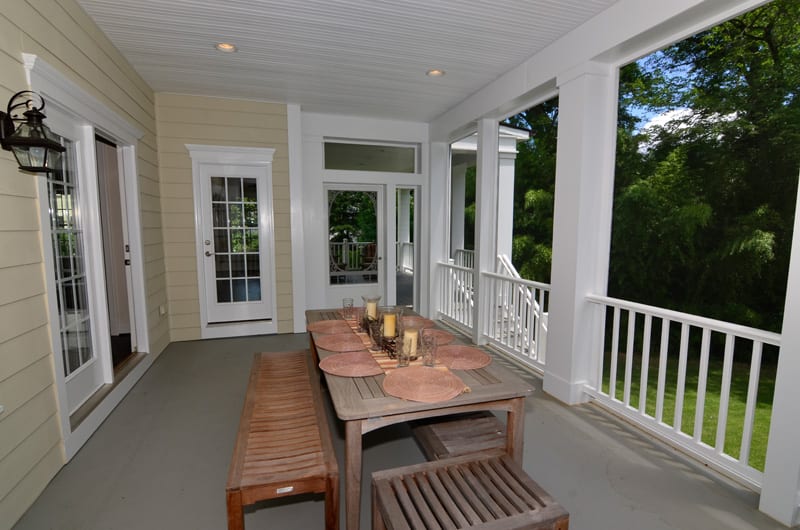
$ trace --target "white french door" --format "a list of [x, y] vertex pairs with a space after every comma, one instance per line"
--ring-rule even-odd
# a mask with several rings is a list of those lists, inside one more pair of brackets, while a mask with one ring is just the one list
[[204, 286], [204, 304], [207, 325], [252, 321], [275, 320], [273, 227], [271, 183], [269, 167], [231, 164], [201, 164], [195, 176], [199, 180], [201, 208], [199, 258], [202, 266], [199, 272]]
[[92, 265], [87, 259], [87, 247], [91, 244], [86, 236], [85, 227], [90, 221], [84, 213], [90, 210], [95, 198], [91, 189], [84, 189], [78, 174], [76, 142], [64, 138], [63, 143], [67, 149], [63, 156], [62, 169], [46, 174], [47, 219], [52, 255], [45, 255], [53, 274], [51, 281], [56, 296], [50, 298], [52, 334], [56, 354], [61, 356], [66, 392], [68, 412], [72, 413], [92, 395], [100, 386], [110, 381], [109, 354], [107, 341], [101, 341], [103, 325], [108, 322], [97, 318], [101, 311], [105, 309], [96, 307], [96, 300], [90, 296], [90, 289], [94, 287]]

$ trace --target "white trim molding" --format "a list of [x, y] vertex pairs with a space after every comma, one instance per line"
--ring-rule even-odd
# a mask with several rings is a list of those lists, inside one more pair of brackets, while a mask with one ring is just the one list
[[[267, 191], [270, 208], [272, 203], [272, 165], [275, 149], [270, 148], [191, 144], [185, 144], [192, 161], [192, 176], [194, 201], [195, 235], [197, 244], [207, 238], [204, 234], [202, 177], [207, 166], [246, 166], [265, 169], [268, 187]], [[271, 237], [269, 244], [269, 285], [271, 301], [271, 318], [264, 320], [242, 321], [219, 323], [209, 323], [209, 312], [206, 305], [207, 293], [204, 271], [204, 256], [198, 247], [196, 254], [198, 289], [198, 303], [200, 311], [200, 333], [202, 339], [248, 335], [271, 334], [277, 333], [277, 297], [275, 291], [275, 282], [274, 233], [271, 208], [266, 222], [269, 226], [268, 233]]]

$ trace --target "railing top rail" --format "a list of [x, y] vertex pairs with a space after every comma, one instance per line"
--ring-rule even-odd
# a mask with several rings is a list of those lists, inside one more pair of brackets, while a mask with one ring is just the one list
[[551, 285], [549, 284], [518, 278], [512, 277], [505, 275], [489, 272], [481, 272], [482, 275], [486, 277], [498, 279], [515, 283], [516, 284], [522, 285], [548, 291], [551, 289]]
[[468, 272], [474, 272], [473, 268], [469, 267], [465, 267], [446, 262], [440, 261], [438, 261], [437, 264], [440, 265], [456, 270], [458, 270]]
[[616, 306], [625, 309], [648, 314], [673, 321], [680, 321], [722, 333], [731, 333], [740, 337], [778, 346], [781, 344], [781, 335], [776, 333], [705, 317], [684, 313], [677, 311], [599, 295], [587, 294], [586, 299], [593, 303]]

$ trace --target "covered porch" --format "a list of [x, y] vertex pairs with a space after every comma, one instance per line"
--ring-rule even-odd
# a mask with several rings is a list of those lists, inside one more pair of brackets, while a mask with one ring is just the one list
[[[264, 0], [112, 3], [101, 0], [17, 1], [0, 15], [1, 86], [10, 94], [28, 87], [48, 99], [48, 123], [69, 148], [64, 182], [21, 173], [9, 154], [0, 161], [0, 241], [11, 250], [3, 255], [0, 345], [0, 528], [219, 528], [225, 525], [224, 483], [253, 352], [308, 348], [304, 312], [377, 290], [387, 305], [405, 305], [454, 329], [532, 382], [537, 391], [526, 401], [523, 467], [569, 511], [573, 529], [782, 528], [800, 523], [800, 425], [795, 411], [800, 392], [800, 217], [795, 221], [781, 334], [608, 297], [620, 67], [647, 54], [764, 4], [764, 0], [616, 0], [473, 3], [312, 2], [312, 6]], [[560, 101], [550, 283], [522, 280], [510, 260], [515, 145], [529, 136], [502, 125], [503, 119], [557, 95]], [[107, 166], [118, 169], [119, 221], [126, 231], [117, 273], [133, 350], [131, 367], [115, 373], [110, 354], [112, 301], [105, 282], [104, 239], [96, 145], [110, 149]], [[365, 437], [365, 484], [370, 472], [423, 459], [406, 427], [391, 427]], [[322, 501], [312, 498], [275, 502], [247, 515], [248, 526], [313, 528], [322, 525]], [[373, 232], [356, 240], [326, 225], [335, 197], [356, 192], [375, 209]], [[469, 246], [453, 219], [463, 215], [466, 159], [475, 166], [475, 235]], [[769, 400], [768, 428], [757, 421], [764, 351], [779, 358]], [[62, 256], [59, 222], [84, 212], [85, 226], [70, 224]], [[62, 277], [61, 261], [87, 264], [78, 279]], [[755, 433], [768, 438], [762, 462], [750, 459]], [[722, 352], [719, 375], [708, 376], [713, 343]], [[727, 420], [735, 393], [742, 407], [740, 424]], [[702, 433], [708, 415], [714, 416], [713, 436]], [[750, 361], [744, 370], [732, 367], [743, 355]], [[333, 432], [340, 457], [344, 434]], [[330, 424], [342, 426], [329, 406]], [[65, 303], [62, 282], [72, 294]]]
[[[292, 350], [309, 346], [306, 334], [173, 343], [70, 463], [63, 468], [16, 526], [16, 530], [51, 528], [113, 528], [118, 529], [165, 528], [220, 529], [226, 525], [224, 486], [253, 352]], [[540, 377], [521, 371], [537, 390], [526, 402], [524, 468], [570, 512], [570, 528], [604, 530], [624, 528], [648, 530], [775, 529], [784, 527], [758, 511], [758, 496], [712, 472], [591, 404], [569, 407], [542, 392]], [[321, 497], [310, 496], [261, 503], [256, 511], [245, 512], [246, 528], [322, 528], [324, 506]], [[425, 460], [405, 425], [376, 431], [364, 440], [364, 480], [374, 471]], [[337, 453], [342, 459], [343, 433], [334, 412], [328, 409]], [[369, 488], [363, 488], [361, 528], [369, 528]], [[504, 356], [496, 356], [494, 362], [508, 362]]]

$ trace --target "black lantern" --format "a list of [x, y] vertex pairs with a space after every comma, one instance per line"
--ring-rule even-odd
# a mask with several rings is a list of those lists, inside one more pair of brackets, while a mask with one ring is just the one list
[[[0, 143], [3, 149], [12, 151], [18, 163], [20, 169], [31, 172], [50, 172], [60, 169], [61, 153], [65, 152], [65, 147], [60, 143], [59, 139], [43, 122], [45, 115], [41, 112], [45, 105], [44, 99], [33, 91], [21, 91], [13, 95], [8, 103], [6, 113], [0, 112]], [[27, 109], [22, 113], [22, 117], [13, 113], [23, 108]], [[20, 122], [18, 128], [14, 122]]]

